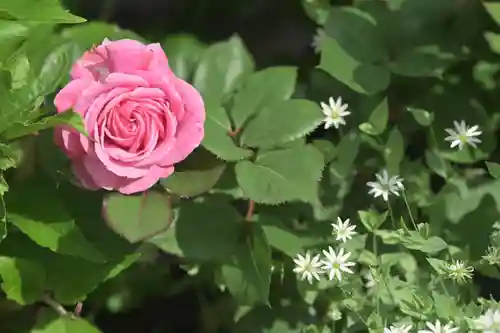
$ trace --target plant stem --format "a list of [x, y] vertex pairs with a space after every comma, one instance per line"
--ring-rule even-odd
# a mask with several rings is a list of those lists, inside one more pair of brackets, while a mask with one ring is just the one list
[[402, 196], [404, 200], [406, 207], [407, 208], [410, 219], [416, 231], [418, 231], [418, 228], [412, 213], [406, 196], [404, 190], [402, 192]]
[[68, 312], [62, 305], [53, 299], [47, 294], [44, 294], [42, 298], [43, 302], [49, 306], [61, 316], [68, 316], [69, 313]]
[[245, 220], [249, 222], [252, 218], [254, 213], [255, 207], [255, 202], [253, 200], [249, 200], [247, 212], [245, 218]]

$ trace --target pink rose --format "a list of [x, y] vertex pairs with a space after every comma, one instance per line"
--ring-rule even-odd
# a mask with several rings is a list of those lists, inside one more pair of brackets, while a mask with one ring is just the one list
[[58, 127], [55, 132], [55, 141], [64, 151], [72, 162], [73, 171], [84, 187], [91, 189], [117, 190], [125, 195], [146, 190], [152, 186], [161, 178], [167, 177], [173, 173], [175, 164], [185, 159], [200, 143], [204, 135], [205, 110], [203, 101], [199, 93], [189, 84], [175, 76], [169, 67], [167, 57], [159, 44], [144, 45], [136, 40], [107, 41], [85, 53], [74, 65], [71, 72], [72, 81], [57, 94], [55, 102], [58, 113], [72, 109], [82, 115], [89, 138], [68, 127]]

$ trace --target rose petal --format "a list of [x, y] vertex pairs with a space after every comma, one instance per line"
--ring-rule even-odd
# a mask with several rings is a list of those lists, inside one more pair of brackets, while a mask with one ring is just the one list
[[106, 48], [109, 61], [111, 66], [110, 70], [114, 72], [131, 73], [137, 70], [143, 70], [147, 69], [154, 55], [152, 52], [148, 51], [147, 46], [135, 40], [127, 39], [122, 39], [111, 43], [107, 43], [104, 47]]
[[144, 191], [152, 187], [159, 179], [169, 177], [174, 171], [174, 166], [164, 167], [153, 166], [148, 172], [147, 175], [141, 178], [127, 180], [127, 183], [118, 188], [118, 191], [123, 194], [130, 194], [139, 192]]
[[108, 170], [108, 168], [97, 158], [95, 154], [90, 153], [86, 155], [82, 158], [82, 165], [85, 170], [90, 177], [93, 182], [100, 187], [108, 190], [112, 190], [120, 187], [124, 177], [120, 177]]
[[62, 112], [66, 111], [71, 108], [75, 105], [82, 91], [92, 84], [92, 82], [86, 79], [78, 79], [69, 82], [66, 86], [59, 91], [54, 100], [54, 103], [58, 112]]
[[81, 156], [86, 153], [86, 149], [82, 145], [80, 139], [81, 135], [70, 128], [61, 126], [54, 129], [54, 138], [56, 145], [60, 147], [65, 153], [69, 158], [77, 158]]

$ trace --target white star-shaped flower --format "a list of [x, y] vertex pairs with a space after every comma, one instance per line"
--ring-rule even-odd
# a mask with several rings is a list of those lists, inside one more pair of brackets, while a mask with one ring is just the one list
[[296, 266], [293, 270], [296, 273], [300, 275], [300, 280], [306, 280], [310, 283], [312, 283], [313, 279], [320, 280], [320, 274], [323, 273], [321, 269], [322, 263], [320, 259], [320, 254], [313, 256], [307, 251], [304, 256], [298, 253], [293, 260]]
[[407, 325], [395, 326], [391, 325], [390, 327], [386, 328], [384, 328], [384, 333], [407, 333], [411, 330], [412, 326], [413, 325]]
[[338, 97], [336, 101], [333, 97], [329, 97], [329, 104], [322, 102], [320, 104], [322, 111], [325, 116], [324, 123], [325, 123], [324, 128], [328, 130], [332, 125], [337, 129], [342, 125], [346, 124], [344, 117], [349, 115], [352, 113], [347, 110], [349, 104], [342, 104], [342, 98]]
[[477, 144], [481, 143], [481, 141], [478, 137], [483, 133], [479, 130], [479, 126], [476, 125], [469, 127], [463, 119], [460, 123], [456, 121], [453, 122], [455, 128], [453, 129], [448, 128], [444, 130], [450, 135], [444, 139], [447, 141], [451, 141], [450, 147], [453, 148], [458, 146], [458, 150], [462, 150], [467, 144], [477, 149]]
[[496, 309], [489, 309], [482, 315], [474, 320], [475, 328], [483, 333], [500, 333], [500, 310]]
[[434, 324], [430, 322], [426, 322], [426, 325], [428, 329], [424, 330], [419, 330], [418, 333], [452, 333], [456, 332], [460, 329], [456, 327], [451, 323], [449, 323], [445, 325], [442, 325], [440, 321], [436, 320]]
[[333, 232], [336, 236], [336, 241], [341, 240], [342, 242], [346, 242], [347, 240], [353, 238], [351, 237], [357, 233], [353, 230], [357, 227], [354, 225], [350, 225], [350, 219], [347, 219], [343, 222], [340, 217], [337, 217], [337, 223], [333, 223], [331, 224], [333, 228]]
[[332, 280], [336, 278], [341, 281], [343, 272], [352, 274], [353, 272], [349, 267], [356, 265], [354, 262], [348, 262], [347, 260], [351, 254], [350, 252], [344, 253], [344, 249], [342, 248], [337, 252], [329, 245], [328, 251], [324, 250], [323, 251], [325, 258], [323, 261], [323, 269], [329, 273], [329, 279]]
[[377, 181], [375, 182], [368, 182], [367, 185], [372, 188], [367, 192], [375, 198], [381, 196], [386, 201], [388, 201], [388, 198], [391, 193], [399, 197], [399, 192], [405, 188], [402, 183], [403, 179], [397, 175], [389, 177], [388, 171], [384, 170], [383, 169], [382, 174], [375, 174]]

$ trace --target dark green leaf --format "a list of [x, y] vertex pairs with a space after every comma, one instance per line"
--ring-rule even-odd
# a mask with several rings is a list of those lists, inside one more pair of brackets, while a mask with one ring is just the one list
[[492, 162], [485, 162], [489, 173], [492, 177], [496, 179], [500, 179], [500, 164]]
[[85, 320], [81, 318], [73, 318], [69, 316], [59, 316], [57, 313], [50, 309], [45, 309], [39, 314], [37, 322], [31, 333], [101, 333], [101, 331], [97, 328]]
[[58, 0], [39, 0], [35, 1], [31, 0], [18, 0], [14, 1], [6, 0], [0, 0], [0, 13], [6, 13], [19, 20], [25, 21], [59, 23], [81, 23], [87, 21], [83, 18], [72, 14], [61, 6]]
[[162, 44], [165, 51], [168, 55], [169, 65], [175, 74], [179, 77], [186, 80], [189, 79], [204, 49], [204, 45], [192, 35], [175, 35], [167, 37]]
[[103, 212], [106, 220], [111, 228], [117, 233], [132, 243], [135, 243], [153, 236], [169, 228], [173, 219], [171, 200], [168, 195], [152, 190], [138, 195], [123, 195], [119, 193], [113, 193], [108, 195], [105, 200], [103, 206]]
[[2, 279], [2, 283], [1, 286], [8, 298], [22, 305], [31, 304], [38, 301], [41, 297], [44, 291], [45, 283], [45, 272], [43, 267], [39, 263], [25, 259], [4, 257], [0, 256], [0, 275]]
[[399, 174], [399, 168], [400, 164], [403, 160], [405, 155], [405, 145], [404, 138], [396, 125], [391, 131], [387, 140], [384, 151], [384, 157], [386, 164], [387, 169], [390, 174]]
[[372, 211], [358, 211], [358, 214], [361, 221], [366, 228], [371, 232], [372, 232], [378, 229], [385, 221], [387, 219], [388, 211], [385, 212], [380, 214], [378, 212], [374, 211], [370, 210]]
[[363, 123], [359, 125], [359, 129], [368, 134], [376, 136], [381, 134], [384, 132], [387, 125], [389, 114], [389, 109], [388, 105], [387, 98], [383, 98], [377, 106], [372, 112], [369, 117], [368, 122]]

